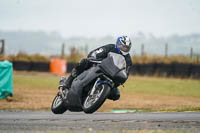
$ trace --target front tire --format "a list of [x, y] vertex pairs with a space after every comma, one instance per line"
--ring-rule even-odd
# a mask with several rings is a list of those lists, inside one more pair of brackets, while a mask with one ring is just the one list
[[52, 103], [51, 109], [54, 114], [63, 114], [67, 109], [64, 105], [64, 103], [62, 97], [59, 92], [58, 92]]
[[83, 103], [83, 110], [85, 113], [89, 113], [90, 114], [94, 112], [100, 108], [103, 103], [104, 103], [108, 96], [109, 96], [110, 92], [111, 89], [109, 85], [105, 84], [102, 84], [97, 87], [99, 88], [96, 88], [95, 93], [92, 95], [88, 95]]

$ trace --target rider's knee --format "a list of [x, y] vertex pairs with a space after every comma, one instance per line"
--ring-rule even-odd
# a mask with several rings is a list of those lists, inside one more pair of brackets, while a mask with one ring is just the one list
[[82, 59], [78, 65], [78, 66], [75, 67], [72, 71], [72, 76], [75, 77], [82, 73], [85, 69], [86, 71], [86, 69], [89, 65], [88, 60], [84, 58], [85, 59]]
[[77, 77], [78, 73], [78, 70], [75, 68], [73, 68], [71, 74], [71, 75], [73, 78]]
[[114, 101], [121, 99], [120, 98], [120, 90], [119, 92], [118, 88], [114, 88], [111, 92], [109, 97], [107, 98]]

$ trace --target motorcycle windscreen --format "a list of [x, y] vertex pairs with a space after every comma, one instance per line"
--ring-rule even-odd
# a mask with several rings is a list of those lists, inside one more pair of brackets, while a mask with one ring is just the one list
[[116, 79], [122, 82], [125, 82], [126, 78], [127, 80], [126, 67], [126, 63], [125, 59], [122, 55], [111, 52], [107, 55], [109, 56], [103, 60], [100, 66], [100, 67], [106, 74], [114, 79]]

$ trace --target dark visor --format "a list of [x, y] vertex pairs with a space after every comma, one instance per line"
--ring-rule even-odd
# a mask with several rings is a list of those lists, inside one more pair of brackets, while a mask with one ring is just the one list
[[121, 45], [120, 48], [121, 51], [125, 52], [129, 52], [130, 51], [130, 47], [129, 47], [125, 45]]

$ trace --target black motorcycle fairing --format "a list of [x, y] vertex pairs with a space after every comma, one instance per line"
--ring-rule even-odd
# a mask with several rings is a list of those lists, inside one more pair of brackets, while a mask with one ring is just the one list
[[83, 88], [87, 86], [89, 83], [93, 81], [98, 77], [104, 73], [102, 73], [99, 71], [100, 69], [97, 65], [96, 67], [92, 67], [89, 69], [80, 74], [78, 77], [73, 80], [71, 87], [67, 95], [67, 108], [72, 111], [82, 111], [82, 98], [81, 100], [82, 96]]
[[108, 55], [108, 57], [104, 59], [100, 65], [101, 70], [114, 80], [115, 82], [124, 83], [127, 79], [128, 77], [126, 71], [126, 63], [125, 58], [121, 55], [110, 52]]
[[125, 71], [121, 70], [123, 71], [120, 71], [115, 75], [114, 80], [115, 82], [123, 84], [123, 82], [124, 84], [127, 79], [127, 73], [126, 75]]

